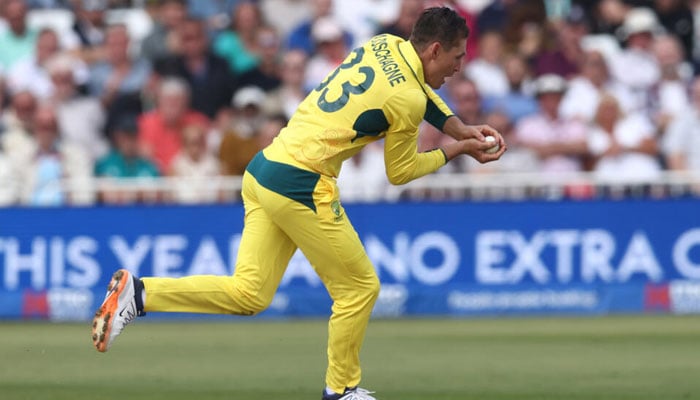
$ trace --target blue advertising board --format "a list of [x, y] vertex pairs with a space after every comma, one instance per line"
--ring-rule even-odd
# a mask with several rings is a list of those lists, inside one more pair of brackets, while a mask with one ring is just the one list
[[[382, 282], [382, 290], [374, 312], [381, 317], [436, 315], [453, 316], [527, 314], [586, 314], [656, 312], [700, 313], [700, 201], [689, 199], [672, 200], [556, 202], [464, 202], [346, 205], [346, 210], [362, 240]], [[0, 208], [0, 318], [46, 318], [54, 320], [88, 320], [103, 298], [105, 288], [113, 271], [124, 266], [139, 276], [181, 276], [199, 274], [227, 275], [233, 273], [243, 220], [242, 205], [209, 206], [151, 206], [71, 208]], [[292, 258], [275, 299], [263, 316], [328, 316], [331, 302], [321, 282], [300, 252]]]

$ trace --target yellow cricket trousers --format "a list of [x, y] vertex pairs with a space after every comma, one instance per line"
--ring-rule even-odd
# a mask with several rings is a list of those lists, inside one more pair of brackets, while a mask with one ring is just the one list
[[301, 249], [323, 282], [333, 301], [328, 334], [328, 366], [325, 385], [341, 394], [346, 387], [356, 386], [360, 382], [361, 374], [359, 355], [370, 315], [379, 292], [379, 281], [361, 242], [338, 200], [338, 191], [334, 179], [268, 160], [260, 152], [250, 164], [243, 178], [243, 196], [245, 211], [244, 228], [233, 276], [194, 276], [179, 278], [143, 278], [146, 292], [145, 312], [185, 312], [252, 315], [262, 311], [270, 304], [290, 259], [297, 248]]

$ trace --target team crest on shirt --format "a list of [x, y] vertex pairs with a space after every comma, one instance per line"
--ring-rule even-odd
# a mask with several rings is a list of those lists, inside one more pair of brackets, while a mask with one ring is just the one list
[[336, 217], [335, 220], [336, 222], [341, 220], [342, 218], [340, 208], [340, 203], [338, 200], [334, 200], [331, 204], [330, 206], [333, 213]]

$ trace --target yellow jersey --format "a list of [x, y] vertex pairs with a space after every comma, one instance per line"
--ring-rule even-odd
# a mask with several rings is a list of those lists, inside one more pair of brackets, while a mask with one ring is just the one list
[[421, 61], [411, 43], [395, 36], [384, 34], [373, 37], [364, 46], [354, 49], [337, 69], [328, 75], [302, 102], [288, 124], [263, 152], [267, 159], [287, 164], [323, 175], [337, 177], [343, 161], [351, 157], [371, 142], [384, 139], [385, 167], [388, 178], [393, 184], [401, 184], [435, 171], [446, 163], [446, 156], [439, 149], [421, 153], [417, 151], [418, 126], [424, 119], [440, 130], [452, 112], [437, 94], [425, 83]]

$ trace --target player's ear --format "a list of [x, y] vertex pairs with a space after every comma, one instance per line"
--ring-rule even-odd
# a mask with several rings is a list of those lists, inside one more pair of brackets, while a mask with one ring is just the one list
[[430, 54], [431, 58], [432, 59], [436, 59], [439, 55], [442, 50], [442, 47], [440, 43], [436, 41], [436, 42], [431, 43], [428, 47], [428, 53]]

